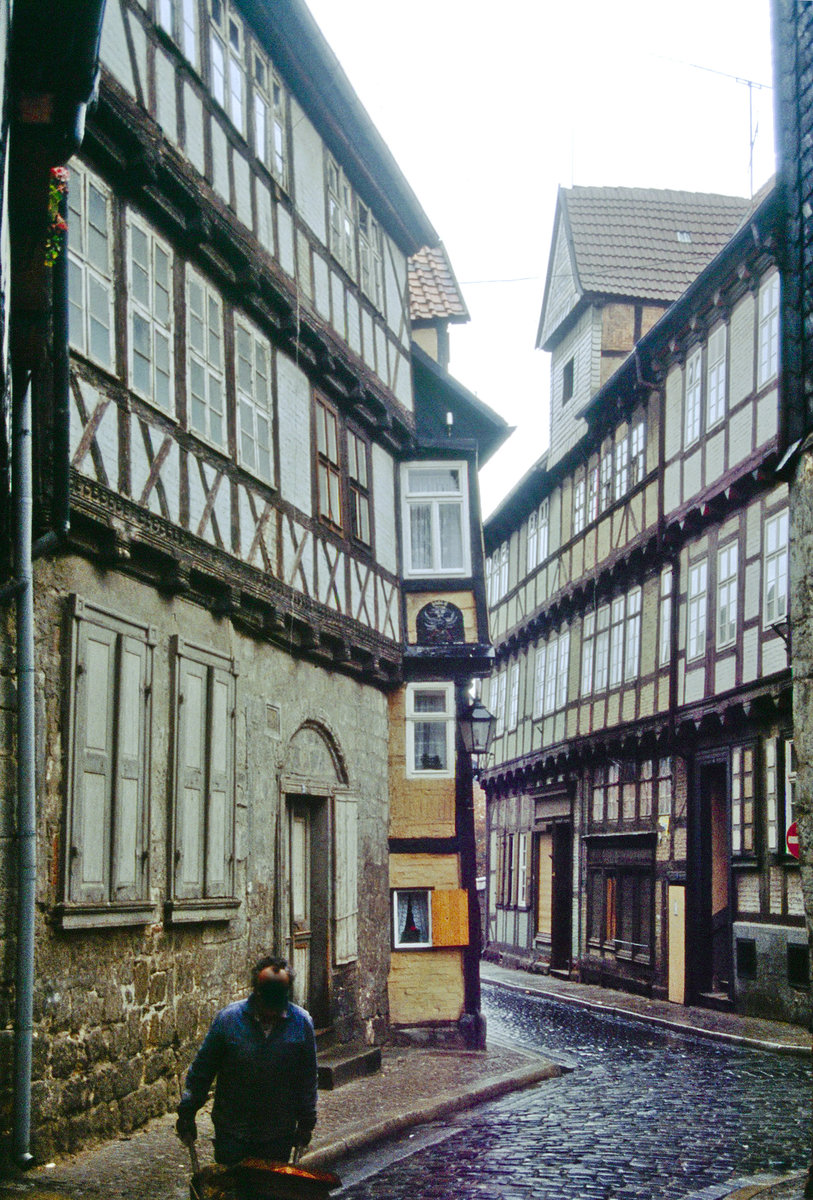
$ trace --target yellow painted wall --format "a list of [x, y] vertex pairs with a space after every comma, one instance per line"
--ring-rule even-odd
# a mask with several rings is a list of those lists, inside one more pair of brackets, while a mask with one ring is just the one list
[[391, 854], [389, 859], [390, 887], [395, 889], [416, 888], [456, 889], [461, 886], [460, 875], [459, 856], [455, 854]]
[[464, 994], [462, 955], [459, 949], [438, 949], [393, 951], [388, 982], [390, 1013], [391, 1022], [397, 1025], [458, 1020], [463, 1012]]
[[455, 835], [455, 781], [453, 777], [433, 779], [407, 779], [406, 772], [405, 688], [391, 695], [389, 702], [389, 723], [390, 837], [448, 837]]
[[447, 591], [407, 594], [406, 599], [408, 641], [413, 644], [417, 641], [416, 620], [418, 612], [432, 601], [439, 600], [447, 601], [460, 609], [463, 616], [465, 641], [475, 643], [478, 639], [474, 594], [470, 591], [453, 592]]

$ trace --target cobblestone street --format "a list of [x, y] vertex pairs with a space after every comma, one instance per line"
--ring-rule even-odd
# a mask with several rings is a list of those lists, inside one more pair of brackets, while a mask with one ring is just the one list
[[798, 1059], [684, 1038], [619, 1019], [489, 986], [484, 989], [490, 1038], [515, 1041], [571, 1068], [573, 1072], [459, 1118], [462, 1130], [342, 1192], [350, 1200], [440, 1200], [491, 1197], [510, 1200], [534, 1196], [535, 1200], [648, 1200], [657, 1196], [674, 1200], [732, 1178], [766, 1172], [778, 1174], [805, 1166], [809, 1150], [810, 1064]]

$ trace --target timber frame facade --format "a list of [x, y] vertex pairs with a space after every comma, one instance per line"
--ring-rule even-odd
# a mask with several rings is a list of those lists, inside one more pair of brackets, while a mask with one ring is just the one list
[[[498, 662], [482, 698], [499, 719], [495, 759], [483, 779], [488, 801], [489, 865], [487, 956], [671, 999], [800, 1021], [809, 1019], [808, 956], [798, 865], [786, 846], [795, 782], [788, 638], [788, 492], [778, 451], [780, 287], [776, 261], [778, 198], [770, 189], [731, 215], [729, 230], [706, 255], [707, 264], [669, 305], [656, 289], [578, 287], [579, 240], [587, 226], [572, 235], [573, 256], [549, 274], [541, 327], [552, 356], [552, 447], [486, 522], [491, 628]], [[561, 195], [556, 229], [565, 226], [577, 201], [600, 207], [622, 189], [578, 189]], [[574, 330], [588, 329], [583, 363], [604, 363], [606, 346], [623, 348], [619, 365], [582, 372]], [[665, 262], [692, 238], [690, 221], [675, 212]], [[563, 302], [553, 292], [565, 277], [575, 281]], [[659, 206], [675, 194], [651, 193], [645, 203]], [[664, 315], [645, 320], [655, 303]], [[696, 197], [701, 208], [717, 198]]]
[[[408, 261], [439, 240], [301, 0], [108, 0], [101, 38], [99, 91], [80, 153], [70, 164], [64, 216], [68, 231], [44, 280], [55, 364], [69, 316], [70, 344], [64, 381], [44, 351], [32, 383], [36, 440], [36, 535], [59, 527], [35, 567], [35, 624], [39, 690], [34, 1150], [45, 1157], [136, 1126], [174, 1106], [178, 1078], [217, 1009], [246, 992], [249, 968], [263, 953], [284, 953], [296, 969], [295, 998], [309, 1008], [324, 1043], [381, 1043], [391, 1024], [457, 1027], [477, 1006], [476, 960], [470, 963], [469, 914], [476, 902], [458, 774], [457, 721], [461, 694], [490, 667], [476, 470], [508, 432], [504, 423], [412, 342]], [[456, 982], [441, 1010], [417, 1011], [414, 991], [391, 977], [399, 931], [399, 890], [439, 896], [435, 939]], [[439, 782], [450, 814], [435, 844], [404, 847], [396, 838], [436, 837], [412, 825], [415, 804]], [[13, 830], [2, 830], [2, 931], [13, 946]], [[7, 653], [0, 658], [0, 722], [11, 732], [15, 718], [14, 671]], [[423, 330], [466, 317], [460, 296], [454, 308], [420, 316]], [[404, 741], [422, 777], [411, 795]], [[2, 642], [10, 653], [14, 637], [5, 610]], [[5, 970], [2, 988], [13, 1010], [13, 980]], [[400, 826], [391, 824], [391, 796], [398, 793]], [[4, 523], [3, 566], [11, 571]]]

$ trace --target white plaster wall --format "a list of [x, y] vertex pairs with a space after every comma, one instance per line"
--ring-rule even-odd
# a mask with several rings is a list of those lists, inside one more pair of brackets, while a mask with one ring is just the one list
[[131, 96], [136, 97], [136, 87], [130, 58], [128, 51], [120, 0], [112, 0], [106, 5], [100, 48], [100, 59], [103, 65], [108, 68], [114, 77]]
[[291, 98], [291, 114], [293, 131], [292, 144], [293, 169], [298, 213], [324, 246], [327, 244], [325, 220], [325, 200], [323, 146], [319, 135], [296, 101]]
[[176, 99], [175, 74], [174, 64], [160, 48], [156, 48], [155, 61], [156, 85], [156, 118], [166, 137], [174, 144], [178, 144], [177, 110]]
[[280, 445], [285, 448], [280, 457], [280, 489], [282, 497], [308, 515], [312, 513], [310, 428], [310, 383], [305, 373], [298, 368], [294, 361], [280, 353], [276, 353], [277, 391]]
[[754, 297], [749, 294], [741, 299], [732, 310], [730, 325], [730, 382], [729, 405], [734, 407], [750, 394], [754, 385], [754, 340], [755, 336], [754, 317]]
[[393, 459], [382, 447], [374, 443], [372, 449], [373, 481], [373, 507], [376, 555], [377, 561], [386, 569], [395, 574], [398, 568], [396, 546], [395, 473]]
[[201, 175], [205, 173], [204, 140], [204, 118], [202, 101], [192, 86], [186, 82], [184, 86], [183, 97], [185, 125], [185, 149], [190, 160]]

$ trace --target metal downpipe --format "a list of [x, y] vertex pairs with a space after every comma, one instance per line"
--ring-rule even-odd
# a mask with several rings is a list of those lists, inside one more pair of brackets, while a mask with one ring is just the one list
[[34, 937], [36, 870], [35, 729], [34, 626], [32, 544], [33, 495], [32, 490], [32, 424], [31, 375], [27, 371], [19, 384], [12, 383], [12, 454], [15, 561], [18, 590], [16, 609], [17, 664], [17, 760], [18, 924], [15, 1003], [13, 1151], [18, 1166], [27, 1167], [34, 1161], [30, 1149], [34, 968]]

